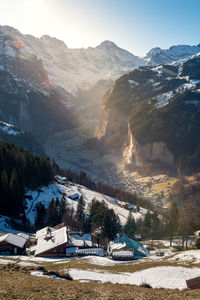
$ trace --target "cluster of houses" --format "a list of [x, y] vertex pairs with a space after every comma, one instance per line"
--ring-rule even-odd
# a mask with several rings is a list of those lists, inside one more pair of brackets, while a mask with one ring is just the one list
[[110, 242], [107, 249], [99, 248], [92, 241], [91, 234], [87, 233], [82, 234], [70, 231], [66, 226], [62, 225], [53, 228], [49, 226], [37, 231], [35, 235], [29, 236], [25, 234], [17, 234], [9, 233], [0, 237], [0, 255], [15, 255], [30, 254], [35, 256], [48, 257], [68, 257], [92, 255], [102, 256], [107, 255], [112, 256], [112, 258], [118, 260], [135, 259], [135, 258], [147, 256], [148, 252], [144, 246], [137, 241], [134, 241], [126, 236], [119, 236], [114, 240]]

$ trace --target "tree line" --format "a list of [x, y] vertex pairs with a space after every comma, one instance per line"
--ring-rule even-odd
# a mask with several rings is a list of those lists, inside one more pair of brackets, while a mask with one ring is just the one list
[[113, 209], [109, 209], [104, 201], [100, 202], [94, 198], [86, 211], [86, 207], [85, 202], [82, 196], [81, 196], [77, 205], [77, 209], [75, 211], [72, 206], [67, 204], [67, 203], [63, 195], [60, 201], [58, 198], [51, 200], [47, 208], [40, 202], [36, 207], [35, 229], [39, 229], [48, 225], [51, 226], [55, 226], [62, 222], [72, 230], [86, 233], [90, 232], [98, 245], [103, 244], [107, 241], [114, 239], [117, 233], [121, 231], [122, 227], [119, 218], [115, 213]]
[[0, 214], [12, 217], [17, 217], [19, 214], [24, 212], [25, 200], [25, 188], [33, 189], [43, 185], [47, 185], [53, 178], [53, 174], [50, 160], [48, 158], [36, 155], [24, 150], [23, 148], [16, 146], [12, 143], [8, 143], [0, 142]]

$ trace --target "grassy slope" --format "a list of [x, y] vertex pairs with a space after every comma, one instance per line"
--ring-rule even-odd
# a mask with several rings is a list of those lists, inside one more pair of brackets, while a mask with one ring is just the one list
[[187, 290], [183, 291], [158, 289], [149, 289], [128, 285], [122, 285], [106, 283], [107, 284], [100, 284], [92, 282], [88, 283], [81, 283], [77, 281], [71, 281], [55, 280], [51, 279], [34, 277], [23, 271], [14, 271], [6, 270], [6, 268], [0, 267], [0, 276], [1, 280], [0, 291], [0, 299], [4, 299], [8, 300], [13, 299], [49, 299], [47, 300], [56, 299], [104, 299], [131, 299], [138, 300], [169, 299], [173, 300], [184, 299], [200, 299], [200, 291], [198, 290], [193, 291]]

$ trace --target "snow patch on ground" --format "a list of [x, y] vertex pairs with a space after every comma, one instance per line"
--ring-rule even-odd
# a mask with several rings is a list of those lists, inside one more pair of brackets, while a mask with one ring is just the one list
[[29, 266], [33, 267], [38, 266], [37, 264], [23, 261], [21, 262], [19, 262], [18, 265], [22, 266], [26, 266], [24, 267]]
[[48, 275], [44, 275], [42, 271], [34, 271], [30, 273], [32, 276], [42, 277], [45, 278], [58, 279], [63, 280], [67, 280], [63, 278], [61, 278], [55, 275], [50, 275], [52, 276]]
[[132, 273], [122, 273], [118, 274], [96, 270], [92, 271], [76, 269], [71, 269], [68, 271], [74, 280], [87, 280], [98, 281], [102, 283], [109, 282], [116, 284], [123, 284], [140, 285], [144, 283], [149, 284], [153, 288], [162, 288], [177, 289], [182, 290], [187, 288], [186, 281], [187, 280], [195, 277], [200, 276], [200, 268], [195, 268], [173, 267], [155, 267]]
[[8, 264], [14, 262], [12, 260], [4, 259], [0, 259], [0, 264]]
[[184, 251], [175, 255], [171, 258], [168, 258], [168, 261], [176, 262], [180, 263], [184, 263], [188, 264], [186, 263], [200, 264], [200, 250], [187, 250], [189, 251]]
[[[118, 264], [127, 264], [131, 263], [127, 261], [115, 261], [109, 258], [105, 257], [92, 256], [88, 256], [81, 259], [86, 259], [88, 263], [96, 265], [105, 266], [112, 266]], [[134, 261], [130, 261], [132, 262]]]

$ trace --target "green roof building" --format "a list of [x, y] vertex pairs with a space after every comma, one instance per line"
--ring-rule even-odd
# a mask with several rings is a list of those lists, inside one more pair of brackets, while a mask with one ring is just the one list
[[125, 235], [122, 236], [117, 238], [109, 243], [109, 253], [112, 253], [113, 250], [128, 249], [133, 249], [134, 251], [134, 256], [135, 258], [144, 257], [148, 256], [149, 254], [148, 250], [140, 243], [136, 241], [132, 240], [132, 239]]

